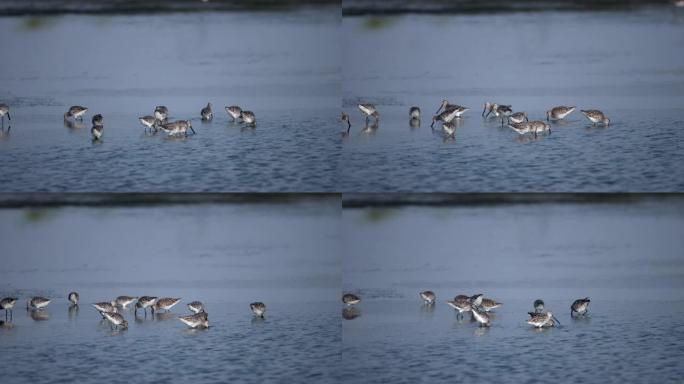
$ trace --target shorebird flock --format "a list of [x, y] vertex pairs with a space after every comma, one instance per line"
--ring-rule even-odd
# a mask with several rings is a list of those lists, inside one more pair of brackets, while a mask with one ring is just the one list
[[[563, 120], [576, 110], [576, 106], [556, 106], [546, 112], [546, 121], [540, 120], [529, 120], [527, 112], [522, 111], [514, 112], [511, 105], [485, 102], [482, 114], [483, 119], [501, 119], [501, 126], [506, 125], [516, 132], [521, 135], [533, 134], [535, 137], [539, 134], [551, 132], [551, 124]], [[449, 137], [454, 137], [456, 129], [464, 115], [470, 108], [451, 103], [447, 100], [443, 100], [433, 117], [430, 127], [434, 130], [435, 124], [439, 124], [443, 133]], [[365, 125], [362, 129], [361, 133], [372, 133], [379, 127], [380, 114], [375, 104], [363, 103], [357, 106], [365, 118]], [[579, 110], [594, 126], [600, 125], [605, 126], [610, 125], [610, 120], [602, 111], [594, 109]], [[421, 120], [421, 109], [412, 105], [409, 109], [409, 125], [414, 128], [419, 127]], [[342, 132], [342, 137], [349, 137], [352, 125], [350, 117], [342, 111], [341, 120], [347, 124], [347, 130]]]
[[[189, 132], [196, 133], [192, 126], [192, 119], [169, 121], [169, 109], [165, 106], [157, 106], [153, 114], [140, 117], [138, 119], [143, 126], [146, 132], [156, 133], [162, 131], [171, 136], [187, 136]], [[75, 129], [80, 128], [84, 128], [83, 119], [88, 111], [87, 107], [76, 105], [71, 107], [63, 114], [63, 120], [66, 127]], [[243, 124], [247, 127], [256, 128], [256, 115], [251, 111], [247, 111], [238, 106], [225, 106], [226, 113], [231, 117], [233, 122]], [[98, 141], [102, 140], [104, 133], [104, 118], [102, 114], [97, 114], [92, 117], [91, 135], [94, 141]], [[200, 117], [201, 121], [206, 122], [212, 121], [214, 117], [211, 103], [208, 103], [200, 112]], [[7, 104], [0, 103], [0, 119], [2, 122], [2, 128], [4, 131], [4, 126], [5, 114], [9, 122], [11, 120], [10, 109]], [[9, 126], [8, 131], [12, 128]]]
[[[471, 320], [478, 322], [480, 327], [489, 327], [493, 319], [492, 312], [504, 304], [491, 299], [484, 297], [482, 293], [470, 296], [466, 295], [456, 295], [453, 300], [447, 300], [446, 304], [453, 308], [457, 312], [456, 317], [462, 318], [469, 313], [471, 314]], [[536, 328], [542, 328], [553, 327], [557, 325], [561, 325], [559, 321], [552, 312], [545, 310], [544, 300], [538, 299], [533, 302], [533, 311], [528, 312], [529, 317], [526, 321], [526, 323]], [[572, 318], [587, 316], [590, 300], [587, 296], [586, 298], [578, 299], [573, 302], [570, 307], [570, 314]], [[436, 302], [436, 294], [430, 290], [418, 293], [426, 306], [434, 306]], [[351, 293], [347, 293], [342, 296], [342, 302], [349, 307], [353, 306], [361, 302], [361, 297]], [[352, 314], [348, 312], [343, 314], [344, 318], [351, 319], [359, 315], [358, 311]]]
[[[94, 303], [92, 305], [99, 313], [110, 325], [111, 329], [128, 329], [128, 322], [124, 316], [128, 308], [133, 310], [133, 316], [137, 318], [139, 310], [143, 310], [145, 318], [149, 307], [152, 317], [157, 312], [163, 311], [167, 313], [183, 299], [179, 298], [146, 296], [119, 296], [113, 300]], [[199, 301], [192, 301], [186, 305], [192, 314], [179, 316], [180, 321], [192, 329], [209, 328], [208, 314], [203, 303]], [[39, 319], [41, 311], [45, 311], [52, 300], [48, 298], [37, 296], [26, 299], [26, 310], [37, 314]], [[0, 309], [5, 310], [5, 323], [12, 321], [14, 308], [19, 299], [12, 297], [7, 297], [0, 300]], [[252, 302], [249, 307], [255, 317], [263, 318], [267, 308], [263, 302]], [[70, 304], [70, 309], [79, 307], [80, 294], [76, 292], [71, 292], [66, 296]]]

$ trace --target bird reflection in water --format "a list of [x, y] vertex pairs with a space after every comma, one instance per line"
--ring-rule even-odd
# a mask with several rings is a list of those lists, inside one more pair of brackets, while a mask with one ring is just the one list
[[68, 316], [70, 320], [72, 320], [78, 316], [79, 308], [78, 304], [73, 304], [69, 306], [68, 311]]
[[346, 320], [352, 320], [360, 316], [361, 312], [358, 308], [354, 307], [344, 307], [342, 311], [342, 317]]
[[362, 129], [360, 132], [365, 135], [375, 135], [379, 127], [379, 121], [375, 120], [371, 123], [366, 122], [366, 125]]
[[69, 129], [72, 130], [80, 130], [86, 127], [82, 120], [69, 120], [65, 119], [64, 122], [64, 126]]
[[49, 320], [50, 316], [49, 312], [46, 310], [42, 309], [40, 310], [35, 310], [29, 311], [30, 315], [31, 318], [35, 321], [44, 321]]

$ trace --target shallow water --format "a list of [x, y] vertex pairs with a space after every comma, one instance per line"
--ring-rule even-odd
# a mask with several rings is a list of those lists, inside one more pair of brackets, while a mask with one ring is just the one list
[[[333, 6], [286, 12], [197, 13], [181, 14], [98, 16], [0, 17], [0, 35], [7, 37], [0, 62], [1, 101], [10, 105], [12, 118], [9, 134], [7, 119], [0, 141], [0, 159], [5, 165], [0, 172], [3, 191], [278, 191], [334, 191], [340, 147], [336, 112], [339, 108], [339, 59], [335, 43], [339, 38], [339, 9]], [[172, 119], [192, 119], [196, 135], [169, 141], [164, 134], [145, 135], [137, 117], [152, 114], [156, 105], [167, 105]], [[223, 107], [236, 104], [257, 113], [256, 130], [232, 123]], [[71, 129], [64, 126], [62, 115], [72, 104], [89, 107], [84, 128]], [[105, 131], [102, 143], [91, 143], [90, 118], [99, 112], [105, 119]], [[200, 123], [199, 112], [207, 103], [212, 101], [215, 117], [211, 123]]]
[[[678, 191], [684, 187], [684, 171], [675, 165], [683, 161], [684, 119], [684, 57], [678, 53], [683, 49], [684, 12], [667, 7], [652, 7], [630, 12], [548, 12], [472, 15], [409, 15], [390, 17], [344, 17], [343, 22], [343, 110], [351, 115], [353, 124], [352, 136], [343, 143], [340, 190], [351, 192], [414, 191], [424, 192], [495, 191]], [[613, 121], [608, 128], [593, 128], [578, 111], [570, 115], [567, 122], [554, 124], [549, 136], [522, 137], [493, 120], [486, 121], [480, 116], [485, 101], [512, 104], [514, 111], [526, 111], [531, 119], [545, 119], [545, 111], [556, 105], [574, 105], [581, 109], [602, 109]], [[454, 139], [444, 140], [443, 134], [430, 131], [431, 116], [444, 98], [471, 108], [457, 129]], [[373, 133], [361, 133], [364, 121], [355, 104], [361, 102], [374, 102], [380, 110], [380, 125]], [[421, 128], [409, 127], [408, 110], [411, 105], [419, 106], [423, 114]]]
[[[13, 382], [33, 383], [127, 381], [268, 382], [330, 382], [336, 378], [341, 342], [339, 310], [339, 255], [334, 252], [338, 241], [339, 205], [334, 201], [312, 203], [276, 204], [159, 206], [151, 208], [72, 208], [37, 210], [0, 209], [0, 239], [3, 244], [2, 284], [0, 294], [20, 296], [11, 324], [0, 326], [0, 341], [3, 356], [11, 357], [13, 364], [3, 374]], [[117, 331], [105, 324], [90, 303], [109, 300], [121, 294], [183, 297], [170, 314], [153, 317], [126, 311], [129, 329]], [[197, 299], [205, 303], [211, 327], [205, 330], [190, 331], [175, 317], [190, 313], [185, 304]], [[54, 299], [45, 311], [26, 312], [24, 298], [40, 294]], [[254, 320], [248, 307], [251, 301], [263, 301], [268, 305], [265, 320]], [[70, 309], [65, 295], [73, 289], [81, 293], [81, 303], [77, 311]]]
[[[343, 322], [343, 366], [354, 367], [341, 373], [348, 382], [451, 382], [461, 380], [471, 382], [613, 382], [638, 381], [678, 382], [684, 372], [681, 362], [684, 351], [684, 262], [681, 229], [684, 224], [684, 204], [681, 200], [673, 202], [646, 201], [630, 204], [538, 204], [461, 207], [387, 209], [345, 209], [343, 216], [345, 255], [343, 259], [343, 286], [346, 291], [358, 292], [363, 299], [353, 319]], [[481, 329], [467, 316], [461, 321], [444, 302], [459, 294], [481, 293], [503, 303], [489, 329]], [[547, 309], [555, 313], [562, 326], [538, 332], [525, 323], [534, 300], [544, 298]], [[571, 320], [568, 308], [574, 299], [589, 296], [591, 300], [589, 317]], [[429, 289], [437, 294], [437, 304], [431, 308], [423, 306], [417, 292]]]

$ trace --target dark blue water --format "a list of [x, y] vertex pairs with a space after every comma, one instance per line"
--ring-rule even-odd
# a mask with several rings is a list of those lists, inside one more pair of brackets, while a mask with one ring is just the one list
[[[165, 191], [335, 191], [340, 146], [336, 119], [339, 108], [339, 62], [338, 58], [339, 8], [324, 7], [287, 12], [206, 13], [99, 16], [0, 17], [0, 32], [5, 41], [0, 68], [0, 102], [10, 105], [12, 119], [0, 136], [0, 161], [8, 165], [0, 170], [2, 191], [107, 191], [118, 192]], [[156, 105], [167, 105], [172, 119], [192, 119], [197, 134], [184, 139], [166, 140], [163, 134], [147, 136], [137, 118], [152, 113]], [[232, 123], [223, 107], [237, 104], [256, 113], [256, 130]], [[88, 107], [84, 128], [65, 128], [62, 115], [72, 104]], [[90, 119], [96, 113], [104, 115], [105, 131], [102, 143], [91, 144]], [[209, 102], [213, 103], [215, 118], [211, 123], [201, 124], [199, 112]]]
[[[684, 189], [684, 170], [676, 164], [683, 162], [684, 122], [684, 57], [678, 53], [684, 48], [684, 15], [668, 6], [625, 12], [549, 12], [467, 15], [424, 15], [344, 17], [343, 110], [353, 118], [352, 136], [344, 142], [340, 189], [347, 192], [406, 192], [605, 191], [678, 191]], [[521, 137], [510, 129], [498, 127], [496, 121], [484, 121], [480, 115], [486, 101], [512, 105], [515, 111], [526, 111], [531, 119], [545, 119], [545, 111], [557, 105], [574, 105], [581, 109], [601, 109], [614, 123], [606, 129], [592, 127], [577, 110], [563, 124], [553, 124], [550, 136]], [[431, 116], [443, 99], [472, 108], [464, 117], [452, 140], [430, 130]], [[381, 119], [377, 131], [362, 134], [363, 119], [355, 104], [368, 101], [378, 105]], [[409, 127], [408, 109], [415, 104], [424, 112], [420, 129]]]
[[[684, 224], [684, 206], [681, 201], [605, 204], [545, 204], [462, 207], [383, 209], [345, 209], [343, 219], [345, 254], [343, 261], [343, 290], [359, 293], [362, 299], [354, 319], [343, 322], [343, 380], [351, 382], [616, 382], [634, 381], [679, 382], [684, 370], [681, 361], [684, 354], [684, 262], [681, 229]], [[468, 316], [461, 321], [444, 302], [459, 294], [477, 293], [501, 302], [489, 329], [480, 329]], [[542, 298], [561, 323], [561, 327], [538, 331], [525, 323], [534, 299]], [[588, 318], [571, 320], [569, 308], [574, 299], [588, 297], [592, 298]], [[436, 306], [425, 308], [417, 293], [430, 289], [437, 294]]]
[[[330, 382], [336, 379], [340, 358], [341, 336], [338, 298], [340, 279], [339, 254], [333, 251], [339, 242], [339, 206], [335, 200], [308, 203], [274, 204], [164, 206], [129, 208], [0, 209], [0, 241], [3, 245], [0, 296], [20, 296], [11, 322], [0, 325], [0, 355], [13, 362], [2, 373], [7, 382], [20, 383], [167, 381], [226, 382]], [[111, 330], [90, 303], [113, 299], [119, 295], [148, 295], [183, 298], [169, 314], [137, 316], [130, 310], [123, 313], [129, 324], [128, 330]], [[190, 330], [176, 318], [190, 313], [185, 304], [195, 300], [204, 302], [211, 326], [205, 330]], [[54, 299], [46, 310], [28, 313], [25, 308], [25, 298], [38, 294]], [[248, 303], [261, 300], [268, 306], [264, 321], [253, 319]], [[81, 294], [79, 309], [71, 311], [65, 295], [74, 289]]]

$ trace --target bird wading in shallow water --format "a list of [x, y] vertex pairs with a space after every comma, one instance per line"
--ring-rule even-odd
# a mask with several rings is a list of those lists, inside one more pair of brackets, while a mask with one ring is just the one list
[[256, 118], [254, 113], [250, 111], [242, 111], [241, 116], [242, 121], [246, 124], [253, 126], [256, 126]]
[[69, 108], [69, 109], [64, 115], [64, 119], [67, 120], [70, 118], [76, 119], [78, 120], [82, 120], [84, 114], [87, 112], [88, 108], [80, 106], [73, 106]]
[[172, 136], [178, 136], [180, 135], [187, 136], [188, 129], [195, 133], [195, 132], [190, 121], [182, 120], [172, 122], [161, 125], [161, 129], [169, 135]]
[[121, 328], [125, 329], [128, 328], [128, 323], [121, 314], [113, 312], [104, 312], [103, 314], [104, 318], [110, 322], [113, 330], [113, 328]]
[[349, 293], [342, 295], [342, 299], [343, 303], [349, 306], [357, 304], [362, 300], [357, 296], [353, 294]]
[[342, 137], [348, 137], [350, 133], [351, 125], [350, 119], [349, 117], [346, 113], [342, 112], [341, 117], [341, 121], [347, 123], [347, 130], [342, 132], [341, 133]]
[[577, 108], [574, 106], [557, 106], [546, 112], [547, 121], [554, 121], [563, 119], [573, 112]]
[[46, 298], [37, 296], [38, 297], [33, 297], [27, 301], [27, 309], [38, 310], [46, 308], [49, 304], [51, 300]]
[[2, 121], [2, 127], [4, 127], [4, 118], [6, 114], [8, 119], [10, 121], [11, 121], [11, 117], [9, 112], [10, 110], [8, 105], [3, 103], [0, 103], [0, 118]]
[[426, 304], [434, 304], [436, 299], [436, 294], [435, 296], [434, 292], [427, 290], [429, 291], [424, 291], [419, 293], [420, 296]]
[[363, 104], [358, 104], [358, 106], [357, 106], [362, 113], [366, 116], [366, 123], [368, 124], [370, 118], [372, 115], [376, 121], [379, 120], [379, 113], [376, 108], [377, 107], [373, 104], [367, 103]]
[[6, 320], [8, 316], [8, 311], [11, 319], [13, 316], [13, 309], [15, 305], [18, 300], [18, 298], [7, 297], [0, 300], [0, 308], [4, 310], [5, 312]]
[[242, 111], [241, 107], [237, 106], [226, 106], [225, 109], [228, 114], [232, 117], [233, 121], [235, 121], [242, 118]]
[[266, 310], [266, 307], [264, 303], [260, 302], [254, 302], [250, 304], [250, 308], [252, 312], [255, 316], [263, 318]]
[[186, 316], [180, 316], [178, 319], [192, 329], [201, 328], [209, 328], [208, 314], [205, 312], [200, 312], [192, 315]]
[[592, 125], [601, 124], [608, 126], [610, 123], [610, 119], [605, 116], [604, 113], [599, 110], [581, 110], [581, 111], [586, 117], [586, 118], [592, 122]]
[[71, 304], [76, 305], [78, 304], [80, 298], [78, 293], [76, 292], [72, 292], [68, 294], [68, 299]]
[[541, 313], [529, 312], [530, 317], [527, 321], [527, 323], [537, 328], [548, 327], [554, 326], [554, 322], [560, 325], [560, 323], [551, 312]]
[[201, 302], [197, 301], [190, 302], [192, 303], [187, 304], [188, 309], [194, 313], [196, 314], [202, 312], [204, 312], [204, 306]]
[[201, 113], [201, 117], [203, 121], [208, 121], [213, 119], [212, 103], [211, 105], [210, 101], [205, 108], [202, 108]]
[[409, 110], [409, 115], [410, 119], [420, 119], [421, 112], [419, 107], [415, 106], [412, 106]]
[[586, 298], [576, 300], [572, 303], [571, 308], [571, 317], [580, 316], [585, 316], [588, 312], [588, 306], [590, 302], [590, 300], [587, 296]]

